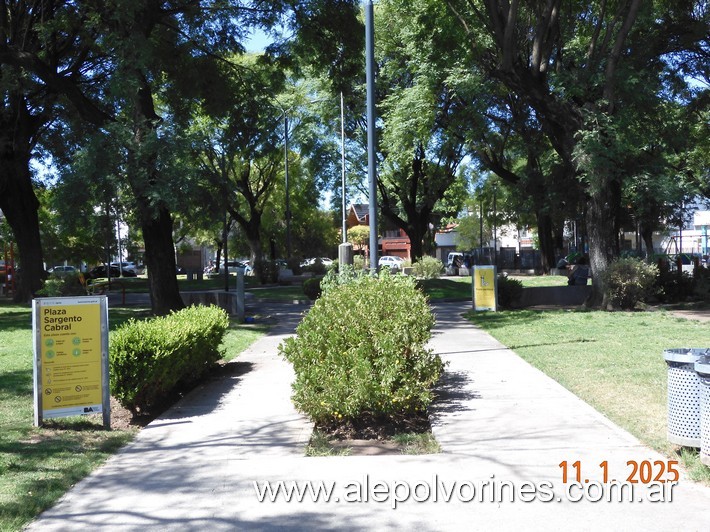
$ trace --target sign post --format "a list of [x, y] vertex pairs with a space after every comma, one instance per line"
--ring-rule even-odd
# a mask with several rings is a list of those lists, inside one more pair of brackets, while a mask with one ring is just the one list
[[40, 427], [45, 419], [102, 413], [104, 427], [110, 429], [110, 397], [108, 373], [108, 308], [106, 295], [83, 297], [40, 298], [33, 300], [33, 336], [34, 358], [33, 370], [35, 425]]
[[475, 311], [497, 311], [497, 283], [496, 266], [490, 265], [477, 266], [477, 265], [473, 267], [473, 280], [472, 284], [473, 296], [473, 305]]

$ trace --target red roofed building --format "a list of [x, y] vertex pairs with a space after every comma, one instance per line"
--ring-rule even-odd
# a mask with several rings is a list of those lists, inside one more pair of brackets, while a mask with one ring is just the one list
[[[379, 234], [379, 255], [389, 255], [401, 257], [406, 260], [411, 260], [411, 246], [409, 238], [403, 230], [386, 224], [383, 236]], [[369, 204], [351, 204], [349, 208], [346, 223], [348, 229], [358, 225], [369, 225]]]

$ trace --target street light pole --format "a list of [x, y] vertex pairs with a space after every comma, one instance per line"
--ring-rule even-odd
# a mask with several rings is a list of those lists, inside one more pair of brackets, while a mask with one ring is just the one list
[[493, 244], [494, 246], [494, 266], [497, 266], [497, 202], [496, 204], [497, 198], [497, 187], [494, 183], [493, 188], [493, 208], [494, 214], [493, 212], [494, 234]]
[[372, 0], [366, 0], [365, 5], [366, 39], [366, 71], [367, 93], [367, 125], [368, 159], [369, 200], [370, 256], [370, 268], [372, 272], [377, 272], [378, 263], [377, 205], [376, 160], [376, 138], [375, 91], [374, 69], [375, 65], [374, 50], [374, 12]]
[[285, 210], [286, 226], [286, 258], [287, 260], [291, 258], [291, 233], [290, 229], [291, 221], [290, 200], [289, 181], [289, 144], [288, 121], [287, 113], [284, 110], [284, 125], [285, 137], [284, 141], [285, 177], [285, 204], [286, 212]]
[[483, 199], [482, 190], [479, 190], [479, 233], [480, 241], [479, 256], [478, 261], [481, 265], [483, 262], [483, 250], [484, 246], [483, 225]]
[[344, 99], [342, 90], [340, 94], [341, 118], [341, 177], [342, 199], [342, 242], [343, 244], [347, 243], [347, 223], [346, 200], [346, 179], [345, 156], [345, 134], [344, 111]]

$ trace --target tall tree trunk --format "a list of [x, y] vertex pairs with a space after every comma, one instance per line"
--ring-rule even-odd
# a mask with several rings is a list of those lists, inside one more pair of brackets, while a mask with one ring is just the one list
[[230, 209], [230, 213], [237, 222], [242, 227], [251, 252], [251, 259], [254, 274], [258, 277], [260, 283], [264, 284], [269, 280], [264, 277], [265, 270], [260, 266], [263, 259], [263, 247], [261, 235], [261, 228], [262, 212], [257, 208], [252, 206], [250, 210], [250, 216], [248, 220], [237, 211]]
[[133, 108], [134, 117], [133, 150], [129, 157], [135, 169], [129, 171], [128, 180], [135, 198], [145, 246], [145, 262], [149, 272], [149, 284], [152, 312], [157, 315], [162, 315], [184, 308], [176, 277], [177, 270], [173, 234], [173, 220], [168, 206], [163, 199], [154, 200], [156, 196], [160, 197], [166, 192], [160, 188], [167, 185], [162, 182], [157, 154], [154, 147], [148, 147], [155, 140], [154, 133], [160, 118], [155, 112], [151, 87], [142, 72], [136, 71], [134, 75], [139, 88], [134, 95]]
[[654, 254], [653, 243], [653, 229], [649, 226], [647, 224], [641, 223], [639, 229], [640, 233], [646, 249], [645, 249], [647, 261], [651, 259], [649, 258]]
[[605, 282], [602, 275], [607, 269], [616, 255], [616, 249], [617, 239], [615, 222], [618, 216], [618, 206], [620, 198], [620, 190], [619, 183], [612, 179], [605, 179], [606, 183], [601, 183], [595, 187], [587, 202], [586, 222], [588, 234], [590, 265], [590, 270], [593, 277], [592, 293], [586, 305], [592, 307], [600, 306], [605, 309], [608, 305]]
[[399, 216], [395, 211], [387, 202], [383, 202], [380, 207], [382, 215], [394, 225], [405, 233], [410, 241], [410, 257], [413, 262], [421, 258], [424, 254], [424, 241], [429, 230], [429, 223], [431, 218], [432, 208], [428, 207], [420, 207], [418, 211], [417, 207], [414, 203], [403, 201], [406, 220]]
[[13, 232], [18, 248], [18, 263], [21, 268], [20, 276], [16, 274], [16, 292], [14, 296], [14, 302], [30, 302], [35, 292], [41, 288], [43, 280], [46, 276], [43, 263], [43, 257], [38, 216], [39, 202], [34, 192], [29, 169], [29, 149], [20, 153], [16, 150], [16, 141], [5, 131], [0, 148], [0, 206]]
[[547, 214], [538, 211], [536, 214], [538, 229], [538, 233], [540, 249], [542, 261], [542, 268], [545, 273], [549, 273], [550, 269], [556, 265], [555, 260], [555, 243], [553, 235], [553, 225], [551, 217]]
[[[145, 246], [145, 263], [147, 267], [152, 310], [155, 315], [164, 315], [173, 310], [184, 308], [184, 304], [180, 295], [176, 275], [175, 252], [173, 242], [173, 223], [171, 215], [167, 208], [163, 207], [152, 213], [150, 209], [145, 206], [139, 209], [141, 216], [140, 220]], [[139, 203], [146, 200], [139, 198]]]
[[426, 228], [422, 234], [421, 228], [410, 224], [407, 231], [405, 231], [410, 240], [410, 256], [412, 263], [422, 258], [424, 254], [424, 239], [426, 236]]

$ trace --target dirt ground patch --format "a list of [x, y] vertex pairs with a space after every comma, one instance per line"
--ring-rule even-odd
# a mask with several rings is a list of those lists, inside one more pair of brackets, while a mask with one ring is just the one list
[[366, 416], [360, 419], [335, 422], [328, 424], [317, 424], [315, 430], [328, 441], [320, 444], [326, 445], [336, 454], [347, 454], [351, 456], [399, 455], [408, 453], [408, 444], [401, 441], [396, 437], [405, 434], [426, 434], [431, 435], [431, 426], [427, 413], [421, 413], [415, 415], [386, 418]]

